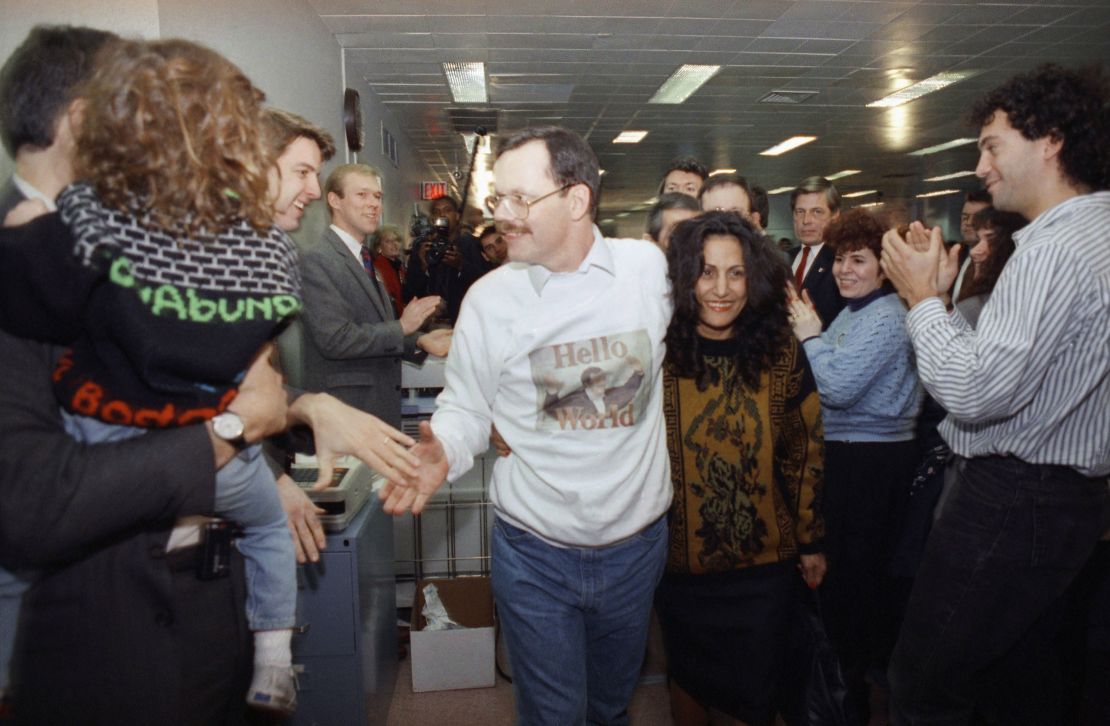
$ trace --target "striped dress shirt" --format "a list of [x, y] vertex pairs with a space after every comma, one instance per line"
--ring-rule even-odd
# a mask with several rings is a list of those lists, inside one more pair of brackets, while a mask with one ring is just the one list
[[920, 378], [933, 397], [950, 413], [938, 430], [954, 452], [962, 456], [1012, 455], [1030, 463], [1067, 465], [1092, 478], [1110, 473], [1110, 209], [1110, 192], [1100, 192], [1071, 198], [1046, 211], [1014, 235], [1016, 247], [980, 316], [977, 330], [973, 330], [957, 311], [949, 315], [938, 297], [922, 301], [909, 312], [906, 323], [915, 347]]

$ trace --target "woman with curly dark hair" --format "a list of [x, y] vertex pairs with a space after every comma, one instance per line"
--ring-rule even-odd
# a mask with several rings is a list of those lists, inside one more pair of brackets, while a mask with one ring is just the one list
[[676, 226], [667, 253], [675, 310], [666, 337], [664, 403], [674, 496], [669, 516], [669, 558], [655, 599], [667, 652], [672, 710], [676, 724], [707, 724], [707, 708], [716, 708], [749, 725], [772, 723], [775, 691], [782, 685], [795, 601], [800, 592], [798, 568], [811, 588], [824, 578], [823, 524], [819, 509], [823, 462], [819, 399], [805, 354], [791, 334], [787, 318], [786, 283], [789, 273], [782, 259], [748, 223], [733, 213], [707, 213]]
[[866, 210], [854, 209], [842, 215], [826, 230], [826, 239], [835, 251], [833, 274], [846, 305], [823, 334], [821, 321], [807, 299], [791, 298], [792, 327], [809, 357], [820, 393], [826, 440], [826, 481], [823, 503], [827, 529], [826, 546], [830, 570], [823, 590], [827, 628], [845, 669], [845, 676], [860, 713], [867, 710], [865, 674], [871, 674], [873, 697], [877, 696], [897, 631], [898, 598], [894, 596], [889, 553], [899, 539], [910, 486], [919, 454], [915, 440], [915, 423], [923, 397], [905, 324], [906, 310], [881, 271], [879, 261], [884, 226]]
[[970, 251], [973, 275], [972, 280], [961, 288], [956, 307], [972, 327], [976, 327], [981, 310], [986, 303], [1008, 259], [1015, 251], [1014, 233], [1028, 223], [1025, 217], [1017, 213], [998, 210], [988, 206], [974, 215], [972, 225], [976, 231], [978, 241]]

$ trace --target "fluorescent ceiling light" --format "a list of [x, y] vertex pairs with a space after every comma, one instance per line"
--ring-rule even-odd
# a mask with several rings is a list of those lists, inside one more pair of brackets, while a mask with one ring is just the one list
[[924, 179], [925, 182], [935, 182], [944, 181], [957, 178], [975, 175], [976, 171], [962, 171], [945, 175], [937, 176]]
[[958, 138], [951, 141], [917, 150], [909, 153], [909, 155], [919, 156], [932, 154], [948, 150], [960, 146], [971, 143], [975, 143], [979, 140], [976, 138]]
[[626, 212], [621, 212], [616, 215], [617, 218], [625, 218], [629, 216], [630, 216], [630, 212], [624, 211]]
[[926, 198], [946, 195], [956, 193], [961, 193], [961, 190], [957, 189], [945, 189], [947, 190], [942, 190], [914, 195], [918, 198]]
[[778, 156], [801, 146], [816, 140], [817, 136], [806, 136], [802, 135], [792, 137], [764, 151], [760, 152], [760, 155], [769, 156]]
[[601, 176], [605, 174], [607, 170], [603, 169], [599, 169], [599, 176]]
[[485, 64], [481, 62], [444, 62], [443, 67], [448, 80], [451, 92], [455, 103], [488, 103], [488, 98], [486, 84]]
[[834, 174], [828, 175], [825, 178], [830, 181], [861, 173], [861, 170], [855, 169], [846, 169], [841, 171]]
[[885, 202], [878, 201], [874, 202], [863, 204], [858, 205], [859, 208], [868, 208], [882, 206]]
[[792, 191], [796, 188], [792, 186], [786, 186], [772, 189], [767, 192], [768, 195], [783, 193]]
[[979, 73], [976, 69], [961, 71], [943, 72], [899, 90], [881, 99], [867, 104], [868, 107], [876, 107], [887, 108], [901, 105], [971, 77]]
[[717, 65], [692, 65], [688, 64], [680, 67], [658, 89], [648, 102], [655, 104], [679, 104], [683, 102], [719, 71], [721, 66]]
[[710, 172], [708, 176], [713, 176], [727, 174], [735, 174], [737, 170], [734, 168], [720, 168]]
[[640, 130], [633, 131], [622, 131], [614, 139], [612, 143], [638, 143], [648, 135], [648, 131]]
[[877, 193], [880, 190], [871, 190], [859, 191], [841, 195], [845, 198], [855, 198]]

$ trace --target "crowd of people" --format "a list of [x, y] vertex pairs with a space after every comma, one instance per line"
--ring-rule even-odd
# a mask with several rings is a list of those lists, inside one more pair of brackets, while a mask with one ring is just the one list
[[[431, 201], [423, 231], [406, 251], [404, 230], [381, 223], [382, 176], [367, 164], [340, 164], [320, 186], [320, 167], [336, 153], [330, 134], [302, 117], [264, 105], [264, 95], [226, 58], [189, 40], [138, 41], [84, 28], [38, 27], [0, 69], [0, 131], [16, 172], [0, 194], [0, 459], [0, 709], [19, 723], [241, 723], [251, 707], [287, 715], [297, 707], [290, 648], [297, 562], [315, 559], [324, 543], [313, 505], [261, 448], [292, 427], [310, 427], [325, 487], [334, 456], [352, 454], [387, 476], [381, 495], [386, 512], [419, 514], [440, 485], [463, 475], [493, 440], [501, 453], [492, 472], [492, 582], [521, 724], [626, 724], [654, 609], [663, 631], [672, 715], [679, 726], [708, 724], [714, 710], [741, 724], [804, 723], [813, 643], [799, 636], [801, 618], [819, 601], [844, 696], [835, 704], [849, 724], [1098, 723], [1109, 717], [1106, 535], [1110, 529], [1110, 251], [1096, 231], [1110, 221], [1110, 88], [1103, 72], [1046, 66], [1014, 78], [974, 106], [983, 188], [966, 195], [958, 242], [919, 222], [899, 227], [867, 209], [845, 209], [837, 187], [822, 177], [803, 178], [789, 198], [796, 243], [789, 251], [768, 237], [768, 193], [739, 174], [712, 175], [696, 159], [680, 158], [664, 171], [644, 240], [607, 239], [595, 224], [601, 184], [597, 158], [581, 136], [560, 127], [528, 128], [504, 137], [494, 163], [494, 193], [483, 201], [492, 221], [450, 196]], [[400, 432], [400, 361], [446, 355], [446, 385], [417, 440]], [[283, 386], [273, 340], [296, 318], [304, 330], [304, 392]], [[316, 199], [323, 199], [331, 221], [319, 244], [300, 253], [289, 236]]]

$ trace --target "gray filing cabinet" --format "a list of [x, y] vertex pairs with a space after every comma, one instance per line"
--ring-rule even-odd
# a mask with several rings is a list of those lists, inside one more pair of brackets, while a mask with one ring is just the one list
[[344, 531], [328, 535], [326, 548], [319, 562], [298, 567], [298, 624], [308, 626], [307, 630], [293, 638], [293, 662], [299, 671], [298, 709], [289, 723], [299, 726], [354, 726], [358, 724], [385, 724], [397, 671], [396, 600], [393, 546], [393, 517], [384, 513], [376, 497], [372, 497]]

